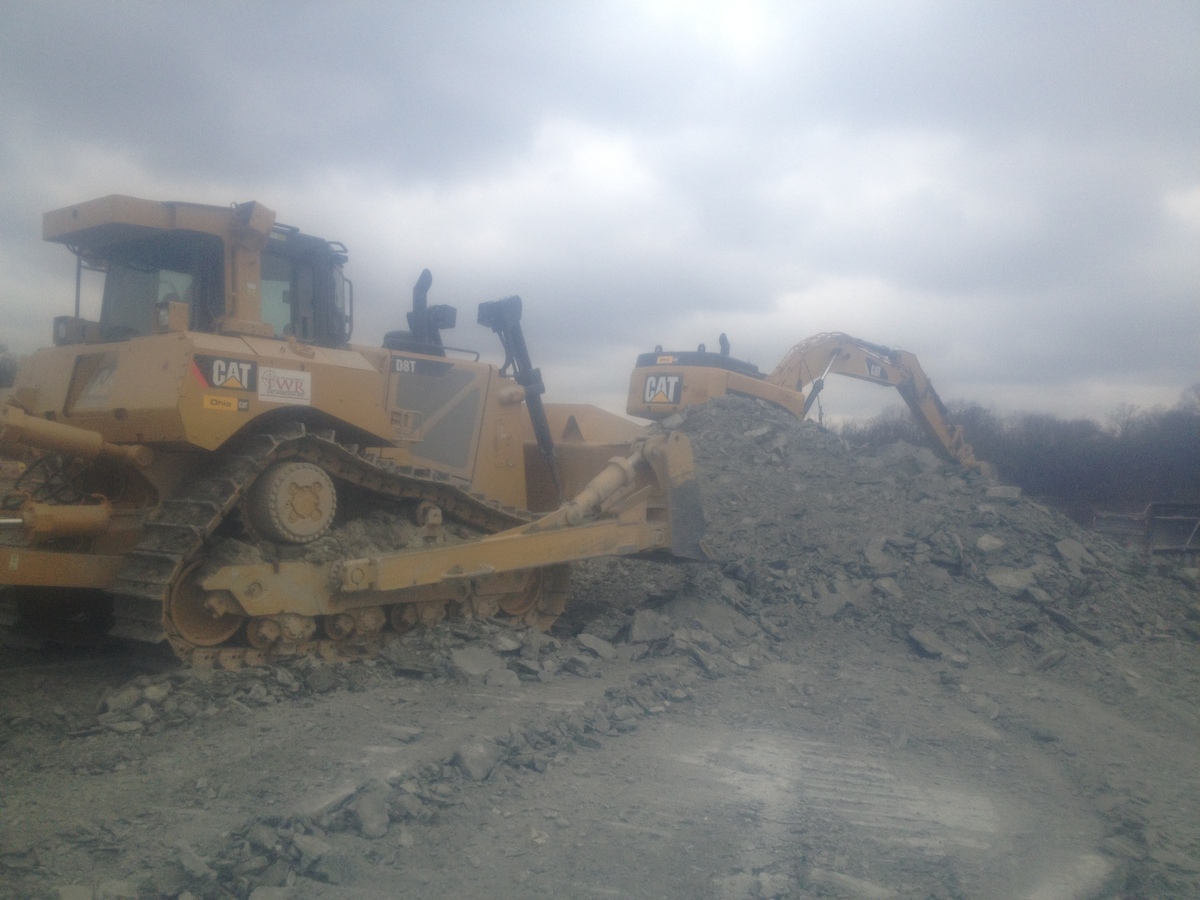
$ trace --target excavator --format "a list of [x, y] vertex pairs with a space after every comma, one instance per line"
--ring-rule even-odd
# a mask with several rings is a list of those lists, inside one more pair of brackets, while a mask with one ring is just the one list
[[[100, 632], [152, 643], [166, 641], [185, 663], [231, 668], [299, 654], [349, 659], [373, 652], [388, 636], [456, 614], [505, 618], [544, 630], [564, 610], [571, 561], [628, 554], [699, 558], [704, 525], [687, 436], [582, 405], [544, 403], [541, 371], [533, 366], [521, 327], [522, 300], [515, 296], [479, 304], [478, 321], [498, 336], [505, 358], [499, 368], [444, 340], [458, 319], [455, 307], [427, 302], [433, 276], [426, 269], [416, 283], [406, 329], [388, 332], [379, 346], [351, 342], [355, 302], [345, 246], [276, 222], [275, 212], [255, 201], [226, 207], [110, 195], [44, 214], [43, 237], [68, 247], [76, 261], [75, 313], [53, 319], [52, 345], [22, 358], [0, 394], [0, 454], [19, 463], [0, 495], [0, 618], [3, 624], [67, 642]], [[99, 282], [99, 318], [82, 316], [81, 283]]]
[[627, 404], [628, 415], [658, 421], [664, 420], [682, 408], [728, 394], [738, 394], [762, 400], [804, 419], [818, 398], [828, 375], [836, 374], [896, 388], [940, 455], [990, 479], [997, 477], [993, 465], [977, 459], [960, 426], [956, 424], [913, 354], [836, 332], [816, 334], [794, 345], [770, 374], [763, 374], [756, 365], [729, 356], [730, 345], [726, 334], [720, 335], [718, 352], [710, 352], [703, 343], [694, 351], [663, 351], [660, 345], [651, 353], [639, 354], [631, 378]]

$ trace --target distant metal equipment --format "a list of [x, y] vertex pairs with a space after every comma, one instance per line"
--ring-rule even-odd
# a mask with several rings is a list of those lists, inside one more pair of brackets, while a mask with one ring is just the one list
[[1156, 502], [1148, 505], [1144, 514], [1145, 523], [1146, 545], [1152, 554], [1200, 554], [1200, 503]]

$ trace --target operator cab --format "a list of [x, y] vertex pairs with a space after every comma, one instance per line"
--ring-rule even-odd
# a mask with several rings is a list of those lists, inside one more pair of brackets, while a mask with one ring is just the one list
[[84, 267], [105, 273], [99, 325], [99, 341], [108, 342], [153, 334], [156, 330], [156, 310], [164, 303], [186, 303], [189, 310], [189, 330], [210, 331], [223, 311], [223, 245], [218, 236], [191, 232], [165, 232], [80, 251]]
[[[45, 214], [43, 232], [45, 239], [65, 244], [77, 257], [75, 314], [55, 319], [55, 344], [102, 343], [177, 331], [252, 335], [337, 349], [348, 342], [352, 327], [352, 287], [341, 271], [347, 257], [344, 245], [300, 233], [295, 227], [275, 224], [273, 212], [254, 202], [227, 207], [156, 201], [113, 195]], [[85, 271], [102, 274], [99, 321], [88, 321], [80, 316], [82, 285]]]

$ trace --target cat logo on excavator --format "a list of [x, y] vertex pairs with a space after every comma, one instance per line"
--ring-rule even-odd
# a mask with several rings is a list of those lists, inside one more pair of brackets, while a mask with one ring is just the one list
[[664, 403], [674, 404], [680, 401], [682, 385], [682, 377], [678, 375], [651, 375], [646, 376], [644, 391], [644, 402], [653, 404]]

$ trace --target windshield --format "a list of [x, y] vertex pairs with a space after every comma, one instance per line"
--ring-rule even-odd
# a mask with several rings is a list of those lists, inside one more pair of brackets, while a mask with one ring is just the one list
[[332, 347], [341, 345], [348, 337], [347, 288], [341, 270], [335, 263], [325, 242], [299, 235], [288, 235], [290, 240], [278, 239], [279, 243], [268, 248], [261, 256], [260, 296], [262, 320], [271, 325], [276, 338], [293, 337], [300, 342]]
[[190, 327], [196, 330], [211, 330], [213, 321], [220, 312], [221, 243], [216, 236], [178, 232], [106, 248], [107, 270], [100, 320], [102, 340], [116, 340], [153, 333], [157, 303], [168, 301], [188, 303], [190, 310]]

